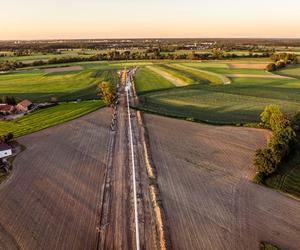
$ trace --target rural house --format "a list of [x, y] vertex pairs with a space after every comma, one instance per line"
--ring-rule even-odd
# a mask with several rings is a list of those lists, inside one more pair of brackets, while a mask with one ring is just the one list
[[12, 148], [8, 145], [4, 143], [0, 143], [0, 159], [5, 158], [12, 155]]
[[33, 103], [28, 100], [23, 100], [23, 101], [17, 104], [16, 107], [17, 111], [20, 112], [27, 112], [33, 108]]
[[12, 105], [4, 104], [0, 104], [0, 114], [7, 115], [7, 114], [11, 114], [15, 109], [16, 108]]

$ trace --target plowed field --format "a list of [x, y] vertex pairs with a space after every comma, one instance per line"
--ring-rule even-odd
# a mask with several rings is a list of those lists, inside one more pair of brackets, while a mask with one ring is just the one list
[[259, 241], [269, 241], [283, 249], [299, 249], [300, 241], [299, 235], [300, 229], [300, 202], [289, 197], [253, 183], [249, 181], [254, 171], [252, 160], [255, 149], [265, 145], [269, 136], [268, 132], [261, 130], [223, 126], [212, 126], [150, 115], [146, 115], [145, 119], [149, 134], [152, 157], [158, 172], [158, 181], [167, 218], [171, 241], [173, 249], [259, 249]]

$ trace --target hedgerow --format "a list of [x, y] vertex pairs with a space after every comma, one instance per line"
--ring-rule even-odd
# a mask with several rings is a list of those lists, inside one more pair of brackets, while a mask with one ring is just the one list
[[257, 183], [262, 183], [266, 177], [275, 172], [280, 166], [283, 161], [289, 154], [294, 143], [296, 139], [296, 134], [293, 128], [290, 120], [282, 113], [277, 105], [268, 105], [265, 109], [261, 116], [262, 123], [264, 127], [272, 130], [273, 135], [266, 148], [257, 150], [254, 159], [254, 164], [256, 168], [257, 173], [253, 180]]

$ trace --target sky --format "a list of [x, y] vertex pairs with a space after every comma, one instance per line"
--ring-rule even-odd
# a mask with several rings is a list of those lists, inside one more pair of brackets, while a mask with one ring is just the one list
[[1, 0], [0, 27], [0, 40], [31, 39], [62, 39], [85, 38], [208, 38], [213, 37], [278, 38], [300, 38], [300, 0], [177, 0], [8, 0]]

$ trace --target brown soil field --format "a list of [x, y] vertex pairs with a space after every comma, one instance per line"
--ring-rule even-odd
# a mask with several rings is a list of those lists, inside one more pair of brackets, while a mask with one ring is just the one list
[[147, 66], [147, 68], [148, 68], [156, 73], [160, 75], [164, 78], [171, 82], [173, 84], [178, 87], [183, 86], [189, 85], [187, 83], [180, 79], [175, 77], [168, 73], [164, 71], [159, 69], [152, 66]]
[[106, 109], [102, 109], [73, 121], [20, 138], [19, 142], [26, 146], [26, 150], [18, 156], [14, 162], [14, 168], [13, 173], [9, 180], [0, 186], [0, 197], [1, 201], [0, 208], [0, 249], [81, 249], [96, 249], [98, 240], [97, 228], [100, 224], [101, 200], [103, 189], [107, 157], [107, 150], [110, 136], [109, 125], [111, 113]]
[[256, 63], [250, 64], [241, 64], [238, 63], [234, 64], [229, 64], [227, 65], [231, 68], [247, 69], [265, 69], [267, 65], [268, 64], [254, 64]]
[[256, 149], [265, 146], [270, 134], [266, 131], [247, 128], [241, 128], [225, 126], [212, 126], [151, 115], [145, 115], [145, 120], [150, 140], [152, 159], [158, 171], [158, 182], [167, 219], [172, 249], [259, 249], [259, 241], [268, 241], [283, 249], [299, 249], [300, 243], [300, 202], [282, 194], [253, 183], [249, 180], [254, 173], [252, 161]]
[[62, 67], [52, 68], [48, 68], [44, 69], [44, 72], [48, 74], [49, 73], [55, 73], [66, 72], [75, 71], [79, 71], [83, 70], [83, 67], [81, 66], [70, 66], [68, 67]]

